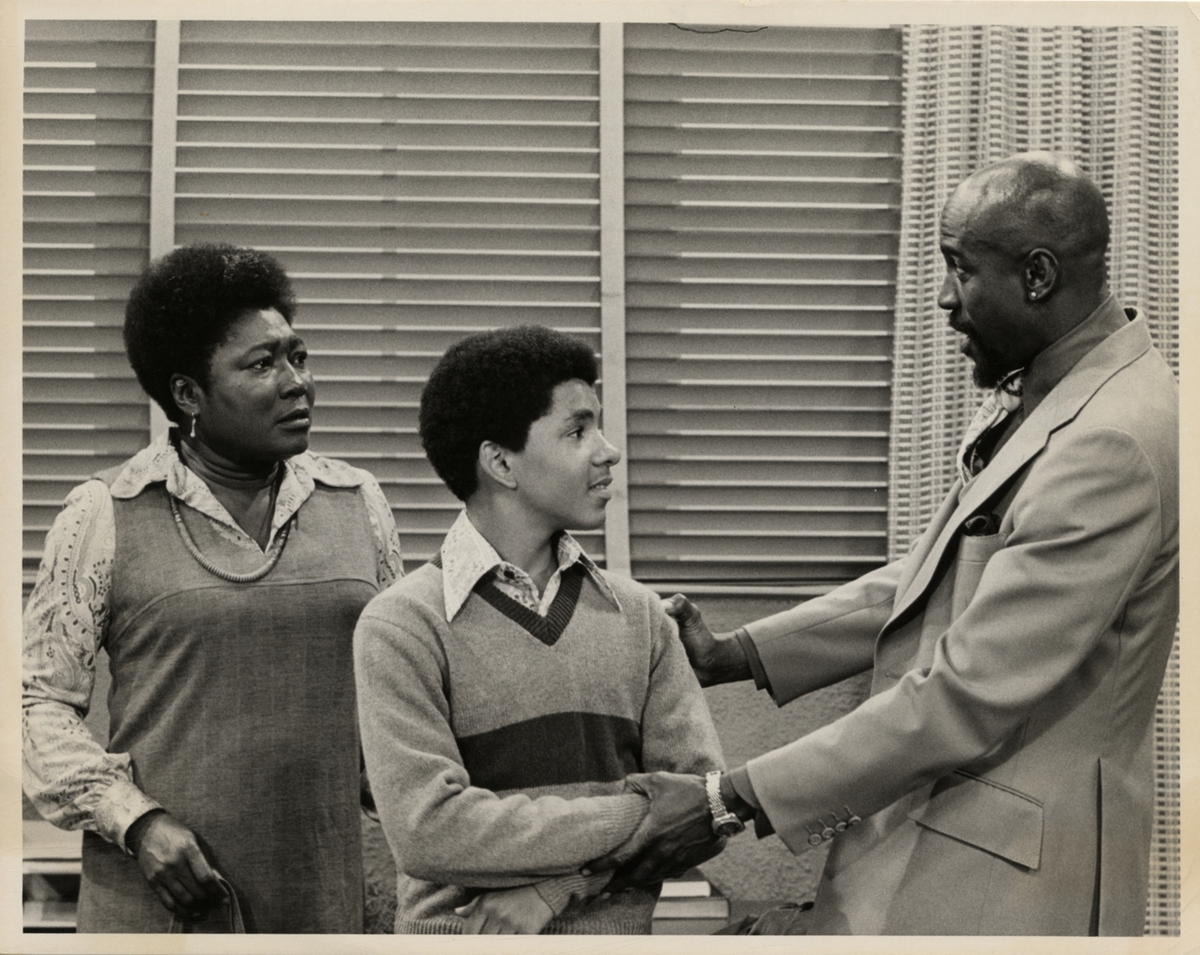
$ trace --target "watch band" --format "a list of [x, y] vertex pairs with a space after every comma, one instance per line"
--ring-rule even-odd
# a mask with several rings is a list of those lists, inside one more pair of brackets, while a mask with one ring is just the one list
[[722, 775], [720, 771], [711, 771], [706, 774], [705, 783], [713, 829], [718, 836], [732, 836], [743, 831], [745, 827], [744, 823], [733, 813], [726, 806], [720, 792], [720, 779]]

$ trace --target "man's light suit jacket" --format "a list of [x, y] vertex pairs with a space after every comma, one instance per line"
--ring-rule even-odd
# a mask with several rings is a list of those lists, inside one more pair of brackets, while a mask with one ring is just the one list
[[[751, 783], [771, 824], [794, 853], [833, 838], [810, 926], [811, 934], [1142, 934], [1153, 801], [1152, 768], [1153, 716], [1178, 614], [1178, 389], [1171, 371], [1151, 342], [1145, 320], [1137, 318], [1098, 344], [1050, 391], [977, 477], [956, 486], [908, 556], [810, 602], [747, 626], [779, 705], [819, 687], [873, 667], [872, 695], [856, 711], [748, 764]], [[991, 512], [999, 518], [999, 533], [982, 537], [963, 534], [969, 516]]]

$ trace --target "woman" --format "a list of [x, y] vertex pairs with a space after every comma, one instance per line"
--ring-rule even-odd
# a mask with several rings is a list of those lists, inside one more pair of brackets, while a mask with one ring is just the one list
[[[368, 473], [307, 452], [314, 392], [304, 344], [291, 328], [296, 302], [280, 264], [262, 253], [228, 245], [178, 249], [150, 266], [129, 297], [124, 331], [127, 355], [143, 387], [175, 426], [128, 462], [74, 489], [53, 526], [24, 619], [24, 787], [37, 809], [56, 826], [85, 829], [78, 928], [84, 932], [189, 930], [192, 921], [216, 910], [230, 885], [248, 932], [360, 932], [363, 905], [359, 796], [360, 765], [350, 641], [359, 610], [402, 571], [390, 506]], [[110, 739], [106, 752], [84, 728], [100, 646], [111, 658]]]

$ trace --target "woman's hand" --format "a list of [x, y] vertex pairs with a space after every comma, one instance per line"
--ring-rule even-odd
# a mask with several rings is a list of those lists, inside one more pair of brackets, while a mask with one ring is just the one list
[[677, 622], [680, 636], [690, 663], [702, 687], [748, 679], [753, 676], [740, 642], [734, 633], [713, 634], [703, 620], [700, 610], [687, 598], [678, 593], [662, 601], [663, 610]]
[[216, 873], [208, 863], [192, 831], [165, 811], [156, 810], [136, 821], [132, 827], [138, 830], [133, 840], [127, 835], [127, 844], [136, 845], [136, 857], [144, 877], [169, 911], [183, 918], [197, 918], [225, 895]]
[[511, 889], [486, 892], [454, 911], [465, 918], [463, 934], [539, 934], [554, 916], [553, 911], [537, 892], [532, 884]]

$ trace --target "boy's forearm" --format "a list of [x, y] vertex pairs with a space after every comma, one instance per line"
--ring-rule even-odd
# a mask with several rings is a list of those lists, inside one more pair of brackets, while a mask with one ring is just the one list
[[[483, 790], [466, 789], [430, 811], [416, 814], [426, 822], [418, 828], [403, 827], [394, 840], [402, 869], [411, 876], [429, 881], [479, 888], [505, 888], [560, 876], [574, 876], [585, 863], [628, 840], [647, 811], [648, 801], [636, 794], [566, 799], [545, 796], [535, 800], [521, 795], [501, 798]], [[381, 805], [380, 812], [386, 826], [395, 816], [394, 807]]]
[[584, 901], [601, 893], [611, 880], [613, 873], [609, 871], [590, 876], [572, 875], [544, 881], [535, 884], [536, 891], [552, 910], [556, 916], [561, 915], [572, 901]]

